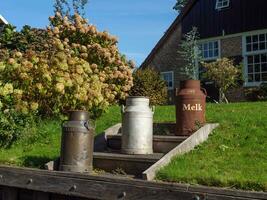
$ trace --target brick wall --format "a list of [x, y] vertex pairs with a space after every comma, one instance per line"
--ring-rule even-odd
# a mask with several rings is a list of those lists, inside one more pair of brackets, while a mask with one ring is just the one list
[[182, 77], [181, 76], [179, 72], [179, 68], [183, 66], [184, 61], [178, 53], [180, 41], [181, 41], [181, 25], [178, 25], [172, 34], [168, 37], [166, 41], [163, 45], [156, 53], [153, 57], [152, 61], [147, 66], [152, 67], [156, 69], [161, 72], [173, 71], [174, 73], [174, 87], [179, 87], [179, 82]]
[[[174, 71], [174, 88], [179, 88], [180, 81], [186, 79], [180, 73], [180, 68], [184, 66], [184, 60], [178, 52], [180, 51], [179, 45], [181, 41], [182, 35], [181, 29], [181, 25], [178, 25], [174, 31], [167, 39], [161, 48], [154, 54], [153, 58], [147, 66], [152, 67], [160, 72]], [[221, 51], [221, 57], [238, 58], [238, 64], [242, 59], [242, 36], [236, 36], [232, 37], [226, 38], [221, 39], [220, 43]], [[240, 90], [235, 90], [228, 93], [229, 99], [234, 101], [243, 100], [244, 95], [243, 94], [243, 89], [238, 89]], [[173, 103], [174, 99], [174, 93], [171, 89], [168, 93], [169, 95], [169, 103]]]

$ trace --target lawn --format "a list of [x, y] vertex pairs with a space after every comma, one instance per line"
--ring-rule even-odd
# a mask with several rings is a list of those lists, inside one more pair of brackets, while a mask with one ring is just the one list
[[220, 127], [214, 131], [208, 140], [191, 152], [173, 159], [171, 163], [157, 173], [157, 179], [165, 181], [178, 182], [211, 186], [227, 187], [248, 190], [267, 191], [267, 102], [257, 103], [244, 103], [224, 105], [217, 105], [213, 104], [208, 105], [207, 118], [209, 122], [220, 122]]
[[[208, 104], [207, 109], [207, 118], [208, 122], [219, 122], [220, 126], [210, 137], [207, 141], [188, 154], [176, 158], [167, 166], [158, 172], [157, 177], [158, 180], [215, 186], [254, 190], [262, 190], [267, 191], [267, 102], [261, 102], [257, 103], [243, 103], [224, 105]], [[61, 131], [60, 127], [61, 123], [60, 120], [46, 120], [40, 123], [38, 129], [38, 140], [32, 141], [20, 141], [15, 144], [9, 149], [4, 149], [0, 150], [0, 163], [19, 166], [34, 167], [40, 167], [46, 162], [54, 159], [59, 156]], [[121, 119], [119, 107], [111, 107], [107, 113], [96, 122], [96, 134], [100, 133], [107, 128], [114, 124], [118, 123]], [[156, 108], [154, 121], [175, 121], [175, 110], [173, 106], [161, 106]]]

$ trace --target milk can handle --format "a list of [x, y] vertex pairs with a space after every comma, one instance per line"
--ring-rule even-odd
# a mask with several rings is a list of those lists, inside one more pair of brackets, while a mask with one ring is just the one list
[[68, 121], [69, 120], [63, 120], [61, 124], [62, 127], [64, 123]]
[[121, 113], [124, 113], [125, 111], [125, 106], [123, 104], [121, 107]]
[[89, 121], [86, 121], [84, 124], [85, 128], [88, 130], [90, 130], [89, 125]]
[[207, 96], [207, 92], [205, 88], [201, 88], [201, 89], [206, 96]]

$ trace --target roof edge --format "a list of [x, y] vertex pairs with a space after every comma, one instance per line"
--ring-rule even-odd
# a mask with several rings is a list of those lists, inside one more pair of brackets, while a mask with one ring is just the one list
[[1, 15], [0, 16], [0, 20], [5, 24], [9, 24], [7, 20]]
[[189, 0], [188, 2], [182, 10], [181, 12], [176, 18], [170, 26], [165, 33], [158, 42], [140, 66], [139, 68], [143, 68], [146, 67], [147, 63], [149, 63], [154, 55], [154, 54], [158, 53], [157, 52], [164, 43], [172, 33], [175, 29], [176, 27], [182, 20], [185, 16], [190, 10], [192, 7], [197, 1], [198, 0]]

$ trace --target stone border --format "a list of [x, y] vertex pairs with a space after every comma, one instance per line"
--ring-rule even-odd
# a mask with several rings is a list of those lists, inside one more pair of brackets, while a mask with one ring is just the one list
[[176, 147], [164, 156], [157, 162], [145, 171], [143, 173], [143, 179], [148, 180], [150, 181], [154, 179], [158, 170], [163, 167], [170, 163], [170, 162], [175, 156], [184, 154], [192, 150], [198, 145], [205, 141], [215, 128], [219, 126], [219, 124], [215, 123], [217, 124], [207, 124], [201, 128], [183, 142]]

